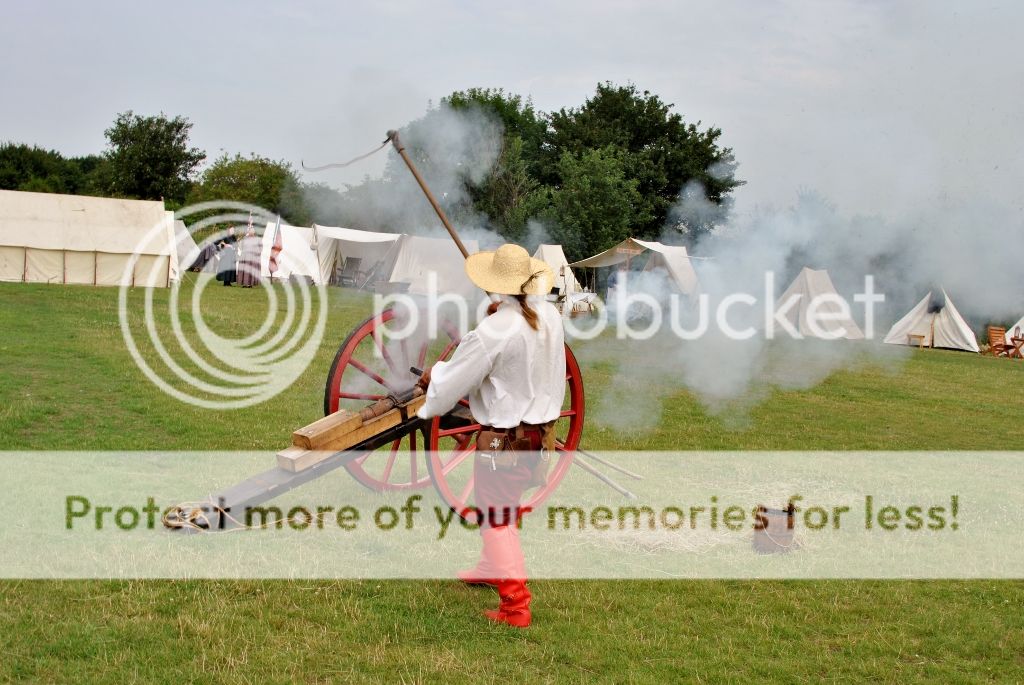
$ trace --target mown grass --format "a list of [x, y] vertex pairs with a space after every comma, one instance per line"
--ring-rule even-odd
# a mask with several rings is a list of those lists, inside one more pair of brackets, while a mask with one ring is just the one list
[[[1024, 582], [881, 582], [535, 581], [535, 627], [520, 633], [485, 624], [478, 612], [494, 603], [494, 594], [449, 582], [323, 581], [10, 581], [0, 582], [0, 679], [42, 682], [398, 682], [585, 681], [628, 682], [772, 680], [782, 682], [872, 680], [882, 681], [1011, 682], [1024, 680]], [[368, 310], [368, 298], [348, 291], [331, 290], [327, 343], [297, 382], [273, 401], [239, 411], [204, 411], [172, 399], [155, 389], [138, 371], [120, 340], [116, 290], [0, 284], [0, 435], [4, 449], [279, 449], [292, 429], [320, 415], [325, 374], [336, 344]], [[1024, 449], [1024, 364], [951, 352], [914, 352], [899, 364], [860, 364], [806, 390], [771, 391], [759, 405], [710, 415], [688, 392], [670, 392], [653, 431], [616, 430], [589, 420], [584, 445], [598, 449]], [[264, 315], [261, 292], [211, 287], [202, 300], [224, 336], [254, 330]], [[608, 364], [596, 363], [586, 368], [587, 392], [593, 407], [614, 376]], [[637, 354], [637, 364], [658, 363]]]

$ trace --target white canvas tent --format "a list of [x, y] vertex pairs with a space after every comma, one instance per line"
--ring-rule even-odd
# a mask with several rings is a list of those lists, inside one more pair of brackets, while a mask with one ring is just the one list
[[[448, 239], [403, 235], [397, 246], [394, 263], [387, 279], [389, 283], [409, 283], [408, 292], [416, 294], [426, 294], [428, 290], [428, 279], [431, 272], [436, 273], [438, 293], [458, 293], [468, 296], [478, 291], [465, 273], [464, 258], [452, 240]], [[474, 240], [463, 240], [468, 253], [472, 254], [478, 251], [478, 243]]]
[[[815, 270], [804, 267], [790, 286], [778, 299], [776, 305], [777, 310], [782, 310], [794, 298], [799, 298], [785, 310], [784, 316], [802, 336], [827, 339], [840, 339], [859, 340], [864, 338], [862, 331], [849, 315], [848, 310], [844, 313], [839, 302], [840, 298], [826, 270]], [[808, 314], [813, 301], [817, 332], [812, 328]]]
[[[470, 293], [475, 289], [465, 274], [463, 257], [451, 239], [429, 238], [399, 234], [391, 234], [315, 225], [309, 229], [281, 224], [282, 250], [279, 258], [280, 268], [275, 277], [286, 278], [292, 275], [308, 276], [317, 284], [328, 283], [335, 271], [349, 257], [361, 258], [361, 270], [374, 272], [369, 277], [372, 282], [382, 282], [407, 285], [407, 292], [425, 295], [428, 291], [428, 273], [436, 273], [438, 292]], [[260, 273], [269, 278], [269, 256], [275, 240], [276, 223], [269, 223], [264, 231]], [[477, 241], [467, 240], [463, 242], [471, 253], [478, 250]]]
[[1024, 316], [1021, 319], [1007, 329], [1005, 337], [1006, 343], [1007, 345], [1011, 345], [1011, 339], [1014, 335], [1014, 331], [1018, 328], [1022, 331], [1022, 334], [1024, 334]]
[[200, 255], [200, 249], [194, 240], [191, 233], [182, 220], [175, 220], [174, 225], [176, 245], [176, 251], [179, 269], [182, 273], [190, 268]]
[[698, 289], [698, 280], [685, 247], [665, 245], [659, 242], [627, 238], [625, 241], [595, 256], [570, 264], [569, 267], [584, 267], [591, 268], [613, 266], [627, 261], [648, 251], [652, 252], [645, 267], [647, 271], [660, 268], [665, 270], [681, 292], [685, 294], [694, 294]]
[[[317, 245], [312, 228], [298, 227], [281, 223], [280, 230], [282, 250], [278, 258], [278, 269], [272, 276], [285, 279], [293, 276], [310, 278], [316, 285], [325, 281], [321, 268]], [[268, 223], [262, 237], [262, 248], [260, 266], [262, 279], [270, 278], [269, 261], [277, 232], [277, 223]]]
[[583, 290], [570, 267], [561, 245], [553, 244], [540, 244], [532, 257], [542, 260], [550, 266], [555, 275], [555, 287], [564, 295], [570, 295]]
[[884, 339], [884, 343], [956, 349], [975, 352], [980, 351], [975, 335], [959, 313], [944, 289], [941, 289], [942, 302], [934, 302], [931, 291], [907, 314], [894, 324]]
[[385, 270], [393, 260], [400, 234], [365, 231], [339, 227], [332, 227], [313, 224], [316, 231], [321, 267], [326, 283], [350, 257], [360, 260], [359, 268], [363, 275], [362, 282], [356, 282], [361, 286], [366, 282], [371, 283], [386, 275]]
[[101, 285], [120, 285], [132, 253], [138, 251], [139, 259], [127, 276], [128, 283], [165, 287], [178, 278], [179, 267], [173, 213], [165, 210], [163, 202], [0, 190], [0, 280], [9, 281]]

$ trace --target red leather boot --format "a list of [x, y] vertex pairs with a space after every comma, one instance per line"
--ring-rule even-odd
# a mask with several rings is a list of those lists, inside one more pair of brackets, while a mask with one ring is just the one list
[[480, 559], [475, 568], [457, 572], [457, 577], [467, 584], [478, 585], [497, 586], [503, 569], [497, 561], [500, 557], [499, 549], [503, 546], [503, 534], [494, 532], [498, 529], [485, 526], [480, 529], [482, 543]]
[[500, 601], [498, 609], [485, 611], [484, 615], [490, 620], [521, 628], [529, 627], [531, 620], [531, 614], [529, 608], [532, 596], [526, 584], [526, 572], [524, 559], [519, 541], [518, 531], [515, 526], [503, 526], [484, 529], [485, 551], [499, 572], [496, 585]]
[[488, 549], [485, 542], [481, 549], [481, 554], [479, 560], [474, 568], [456, 572], [457, 578], [463, 582], [470, 585], [476, 585], [497, 586], [498, 582], [495, 576], [499, 575], [493, 563], [488, 555]]

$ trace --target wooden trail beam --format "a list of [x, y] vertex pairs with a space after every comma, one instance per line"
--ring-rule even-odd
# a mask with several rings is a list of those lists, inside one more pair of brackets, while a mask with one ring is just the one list
[[415, 414], [425, 401], [425, 396], [420, 395], [375, 417], [367, 419], [360, 413], [340, 411], [325, 417], [294, 432], [292, 438], [292, 446], [277, 453], [278, 467], [291, 472], [301, 472], [339, 452], [351, 449], [378, 435], [407, 423], [415, 423]]
[[[211, 530], [231, 529], [237, 526], [238, 521], [244, 522], [244, 513], [248, 507], [257, 506], [280, 495], [326, 474], [420, 428], [424, 421], [412, 417], [407, 423], [398, 425], [355, 445], [351, 449], [332, 453], [322, 452], [327, 457], [296, 472], [277, 467], [251, 477], [227, 489], [212, 493], [205, 498]], [[203, 532], [203, 529], [186, 526], [168, 528], [171, 532], [178, 531], [186, 534]]]

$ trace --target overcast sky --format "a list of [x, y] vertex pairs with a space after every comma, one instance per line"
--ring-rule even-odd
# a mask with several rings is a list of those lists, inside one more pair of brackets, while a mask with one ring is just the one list
[[[389, 129], [421, 115], [428, 104], [457, 89], [487, 85], [530, 96], [541, 111], [581, 104], [599, 81], [632, 82], [672, 103], [688, 119], [723, 128], [723, 142], [734, 149], [746, 185], [737, 192], [738, 210], [791, 203], [798, 189], [816, 188], [849, 213], [905, 214], [923, 203], [997, 200], [1021, 211], [1024, 156], [1020, 131], [1024, 112], [1024, 3], [752, 2], [512, 2], [304, 2], [18, 2], [3, 0], [0, 139], [33, 143], [69, 154], [97, 152], [104, 146], [103, 131], [121, 110], [185, 115], [194, 123], [193, 141], [214, 158], [220, 150], [314, 163], [344, 159], [369, 150]], [[379, 158], [351, 175], [328, 178], [334, 184], [379, 171]]]

